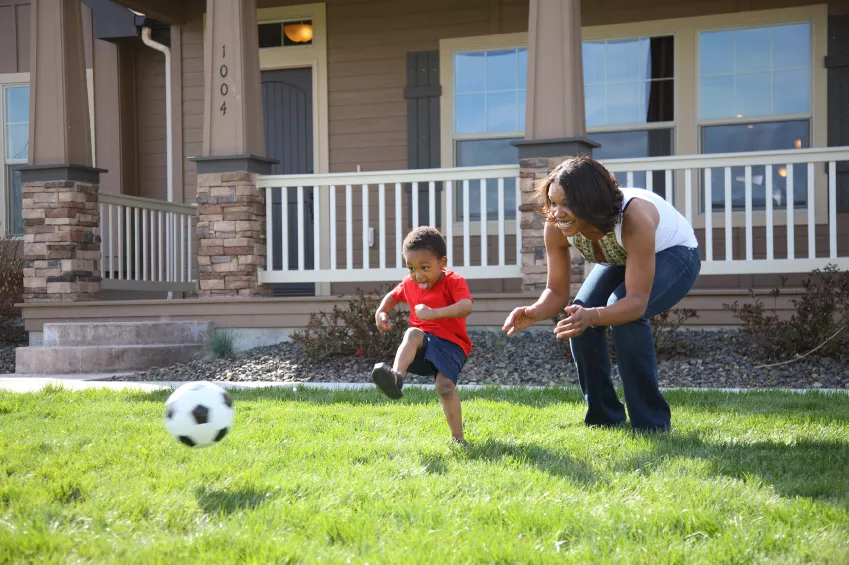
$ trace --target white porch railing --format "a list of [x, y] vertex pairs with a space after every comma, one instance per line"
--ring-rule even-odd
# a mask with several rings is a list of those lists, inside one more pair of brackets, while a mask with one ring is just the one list
[[195, 263], [197, 254], [193, 248], [193, 242], [197, 216], [197, 210], [193, 206], [177, 204], [156, 200], [104, 193], [99, 193], [101, 246], [100, 273], [102, 280], [102, 288], [141, 291], [193, 291], [197, 288]]
[[[366, 281], [393, 280], [403, 274], [402, 239], [418, 221], [440, 227], [448, 242], [449, 265], [467, 278], [521, 278], [521, 233], [516, 233], [516, 207], [520, 201], [517, 164], [512, 166], [290, 176], [263, 176], [257, 182], [266, 192], [268, 247], [266, 270], [260, 273], [261, 283]], [[608, 160], [603, 163], [626, 186], [646, 188], [663, 195], [694, 225], [703, 251], [702, 275], [803, 273], [832, 263], [849, 270], [849, 225], [837, 224], [837, 163], [849, 161], [849, 147], [819, 149]], [[481, 186], [487, 186], [481, 203]], [[282, 213], [284, 193], [287, 213]], [[440, 205], [445, 214], [434, 214]], [[420, 205], [428, 211], [422, 217]]]
[[411, 228], [421, 224], [438, 226], [447, 240], [449, 267], [470, 279], [521, 278], [521, 236], [515, 228], [519, 199], [518, 166], [486, 167], [289, 176], [263, 176], [258, 178], [258, 186], [266, 190], [267, 264], [259, 276], [262, 283], [370, 281], [397, 280], [406, 273], [402, 256], [402, 241]]
[[736, 274], [803, 273], [832, 263], [849, 270], [849, 229], [844, 224], [838, 241], [837, 186], [837, 163], [849, 161], [849, 147], [832, 148], [633, 159], [608, 160], [603, 163], [626, 186], [646, 188], [662, 194], [678, 208], [697, 229], [704, 257], [701, 274]]

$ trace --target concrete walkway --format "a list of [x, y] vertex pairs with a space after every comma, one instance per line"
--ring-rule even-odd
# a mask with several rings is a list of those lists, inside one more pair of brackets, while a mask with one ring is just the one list
[[[187, 381], [110, 381], [98, 380], [118, 376], [123, 376], [129, 373], [120, 374], [111, 373], [105, 374], [49, 375], [24, 375], [12, 374], [0, 375], [0, 389], [23, 393], [38, 391], [49, 385], [59, 386], [72, 390], [81, 390], [94, 388], [115, 390], [130, 389], [149, 391], [175, 388]], [[228, 389], [278, 388], [291, 389], [301, 388], [335, 390], [357, 390], [376, 389], [371, 382], [352, 383], [255, 381], [251, 382], [230, 382], [214, 381], [219, 385]], [[684, 390], [693, 391], [737, 393], [780, 390], [786, 392], [802, 393], [813, 392], [849, 394], [849, 389], [764, 389], [671, 387], [661, 389], [665, 391]], [[480, 390], [494, 387], [496, 385], [484, 385], [467, 384], [456, 387], [460, 390]], [[516, 385], [502, 385], [500, 388], [544, 389], [550, 387]], [[432, 391], [434, 385], [407, 384], [404, 388], [420, 388]], [[577, 385], [570, 384], [565, 388], [577, 388]]]

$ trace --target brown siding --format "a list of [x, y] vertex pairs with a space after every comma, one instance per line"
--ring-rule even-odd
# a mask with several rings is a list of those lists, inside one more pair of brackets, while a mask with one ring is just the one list
[[[198, 18], [182, 26], [182, 92], [183, 114], [182, 124], [183, 132], [183, 153], [184, 157], [200, 156], [202, 152], [204, 81], [203, 58], [203, 18]], [[195, 163], [184, 159], [183, 164], [183, 172], [184, 192], [187, 202], [194, 202], [196, 193], [197, 176]]]
[[29, 72], [30, 8], [30, 0], [0, 0], [0, 74]]
[[167, 199], [166, 128], [165, 79], [164, 55], [140, 43], [136, 55], [136, 84], [138, 147], [138, 196], [148, 198], [163, 200]]

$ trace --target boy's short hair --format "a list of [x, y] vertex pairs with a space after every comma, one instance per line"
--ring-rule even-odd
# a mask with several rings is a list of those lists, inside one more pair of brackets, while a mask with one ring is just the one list
[[403, 251], [405, 254], [410, 251], [421, 250], [428, 250], [441, 259], [447, 256], [447, 249], [445, 240], [439, 230], [433, 227], [427, 226], [421, 226], [412, 230], [406, 237], [403, 243]]

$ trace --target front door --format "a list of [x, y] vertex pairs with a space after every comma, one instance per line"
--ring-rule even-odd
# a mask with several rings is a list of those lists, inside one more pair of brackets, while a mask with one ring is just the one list
[[[272, 167], [272, 175], [314, 174], [313, 135], [312, 68], [293, 69], [262, 71], [261, 75], [265, 138], [267, 155], [280, 162]], [[278, 227], [282, 225], [283, 202], [286, 202], [288, 244], [284, 251], [282, 233], [278, 230], [271, 234], [274, 252], [272, 263], [275, 270], [283, 269], [283, 252], [287, 253], [289, 270], [297, 270], [299, 234], [297, 215], [297, 188], [289, 188], [284, 196], [283, 190], [273, 190], [272, 209], [273, 224]], [[313, 196], [311, 187], [304, 187], [303, 233], [304, 237], [304, 261], [306, 269], [314, 269], [313, 248]], [[315, 283], [285, 283], [273, 285], [275, 295], [315, 295]]]

